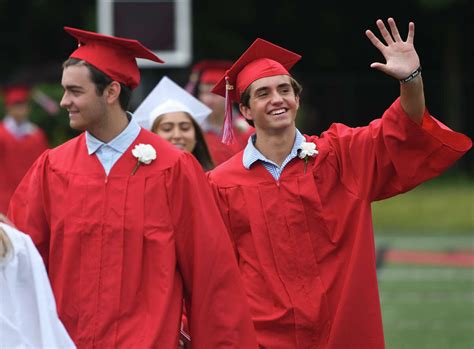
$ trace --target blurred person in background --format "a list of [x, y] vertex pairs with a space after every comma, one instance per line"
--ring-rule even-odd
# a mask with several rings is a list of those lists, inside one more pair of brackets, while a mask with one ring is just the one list
[[376, 21], [383, 43], [368, 29], [365, 35], [380, 52], [387, 63], [374, 62], [370, 65], [393, 78], [400, 89], [400, 95], [379, 119], [373, 120], [368, 126], [352, 128], [337, 122], [319, 136], [302, 135], [295, 125], [302, 87], [288, 72], [302, 56], [259, 38], [234, 62], [212, 91], [222, 96], [227, 95], [227, 103], [238, 103], [243, 116], [255, 125], [256, 132], [244, 150], [208, 173], [223, 218], [230, 232], [254, 321], [259, 345], [263, 348], [323, 348], [327, 349], [352, 348], [377, 349], [385, 347], [376, 273], [371, 203], [403, 193], [440, 174], [451, 166], [471, 148], [473, 142], [464, 135], [451, 130], [431, 115], [426, 108], [419, 56], [414, 47], [414, 23], [409, 22], [407, 40], [402, 40], [394, 20], [388, 18], [389, 31], [382, 20]]
[[134, 117], [141, 126], [152, 131], [173, 144], [182, 150], [192, 153], [200, 163], [204, 171], [215, 168], [205, 140], [202, 129], [199, 125], [210, 115], [211, 109], [209, 108], [165, 75], [138, 107], [134, 113]]
[[140, 127], [127, 110], [132, 91], [141, 83], [136, 57], [162, 63], [161, 59], [136, 40], [109, 36], [65, 26], [66, 32], [76, 39], [78, 46], [63, 64], [62, 81], [64, 92], [60, 105], [67, 110], [71, 128], [84, 132], [54, 149], [45, 151], [29, 170], [18, 187], [10, 202], [8, 217], [18, 228], [30, 235], [45, 263], [56, 300], [59, 315], [75, 344], [80, 348], [177, 348], [184, 297], [188, 309], [193, 348], [216, 348], [225, 345], [230, 348], [256, 348], [256, 339], [238, 269], [229, 238], [201, 166], [190, 153], [184, 152], [151, 132]]
[[45, 132], [40, 128], [29, 120], [31, 111], [30, 100], [31, 94], [31, 90], [30, 86], [17, 84], [11, 84], [2, 89], [3, 98], [5, 109], [5, 116], [0, 122], [0, 212], [6, 212], [11, 196], [24, 175], [36, 159], [49, 147], [47, 138]]
[[224, 60], [203, 60], [196, 63], [193, 67], [188, 82], [186, 86], [186, 90], [194, 95], [212, 110], [211, 114], [200, 124], [202, 128], [213, 160], [215, 165], [219, 165], [243, 149], [247, 143], [249, 137], [255, 130], [250, 126], [241, 115], [236, 115], [233, 120], [232, 127], [234, 136], [232, 140], [227, 140], [227, 144], [223, 142], [223, 130], [225, 118], [225, 105], [223, 96], [212, 93], [211, 90], [225, 72], [231, 66], [232, 62]]

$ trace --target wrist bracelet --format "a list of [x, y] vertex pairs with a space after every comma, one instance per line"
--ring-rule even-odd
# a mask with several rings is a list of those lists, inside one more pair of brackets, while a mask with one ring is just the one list
[[422, 70], [421, 66], [418, 67], [418, 68], [407, 77], [403, 79], [399, 79], [400, 83], [406, 83], [412, 80], [420, 74]]

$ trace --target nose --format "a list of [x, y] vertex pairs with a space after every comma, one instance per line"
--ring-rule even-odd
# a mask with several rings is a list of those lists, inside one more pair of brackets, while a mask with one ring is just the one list
[[67, 94], [65, 91], [60, 102], [60, 106], [65, 109], [70, 105], [70, 101], [68, 97], [67, 98]]
[[282, 97], [278, 91], [273, 91], [271, 95], [271, 103], [274, 104], [279, 104], [283, 102], [283, 98]]
[[181, 139], [182, 137], [182, 133], [179, 127], [174, 127], [172, 131], [172, 139]]

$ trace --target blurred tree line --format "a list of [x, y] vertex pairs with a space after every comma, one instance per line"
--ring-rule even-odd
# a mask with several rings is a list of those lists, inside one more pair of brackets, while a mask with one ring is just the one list
[[[474, 21], [474, 2], [467, 0], [419, 0], [382, 3], [378, 1], [355, 2], [347, 1], [310, 3], [300, 0], [241, 0], [237, 3], [214, 0], [192, 2], [193, 38], [193, 61], [210, 58], [235, 60], [258, 36], [301, 54], [304, 58], [293, 68], [292, 73], [304, 86], [301, 112], [297, 124], [303, 132], [319, 134], [335, 121], [354, 126], [364, 125], [380, 115], [399, 95], [398, 82], [369, 67], [370, 63], [384, 59], [364, 35], [366, 28], [378, 33], [375, 23], [377, 19], [395, 18], [404, 39], [406, 35], [409, 21], [415, 21], [415, 45], [421, 58], [427, 103], [430, 112], [451, 127], [472, 137], [474, 128], [474, 68], [471, 63], [474, 53], [470, 32], [465, 26]], [[61, 97], [61, 65], [77, 44], [62, 29], [64, 25], [96, 31], [96, 0], [67, 2], [60, 0], [0, 0], [2, 44], [0, 59], [0, 84], [27, 80], [58, 101]], [[191, 67], [178, 68], [142, 69], [142, 83], [132, 99], [132, 112], [164, 74], [184, 86]], [[34, 106], [33, 119], [46, 130], [54, 146], [77, 134], [68, 127], [67, 113], [63, 112], [52, 117], [40, 108]], [[473, 176], [474, 172], [474, 157], [471, 150], [456, 167]], [[133, 21], [140, 25], [139, 19], [129, 18]]]

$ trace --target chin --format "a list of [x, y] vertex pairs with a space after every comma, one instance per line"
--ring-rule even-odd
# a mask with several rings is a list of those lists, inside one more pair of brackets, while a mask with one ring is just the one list
[[70, 127], [71, 128], [75, 130], [81, 131], [85, 131], [86, 130], [85, 126], [71, 120], [69, 123]]
[[283, 119], [279, 120], [273, 124], [277, 128], [286, 128], [291, 126], [295, 124], [293, 120], [288, 118], [287, 119]]

